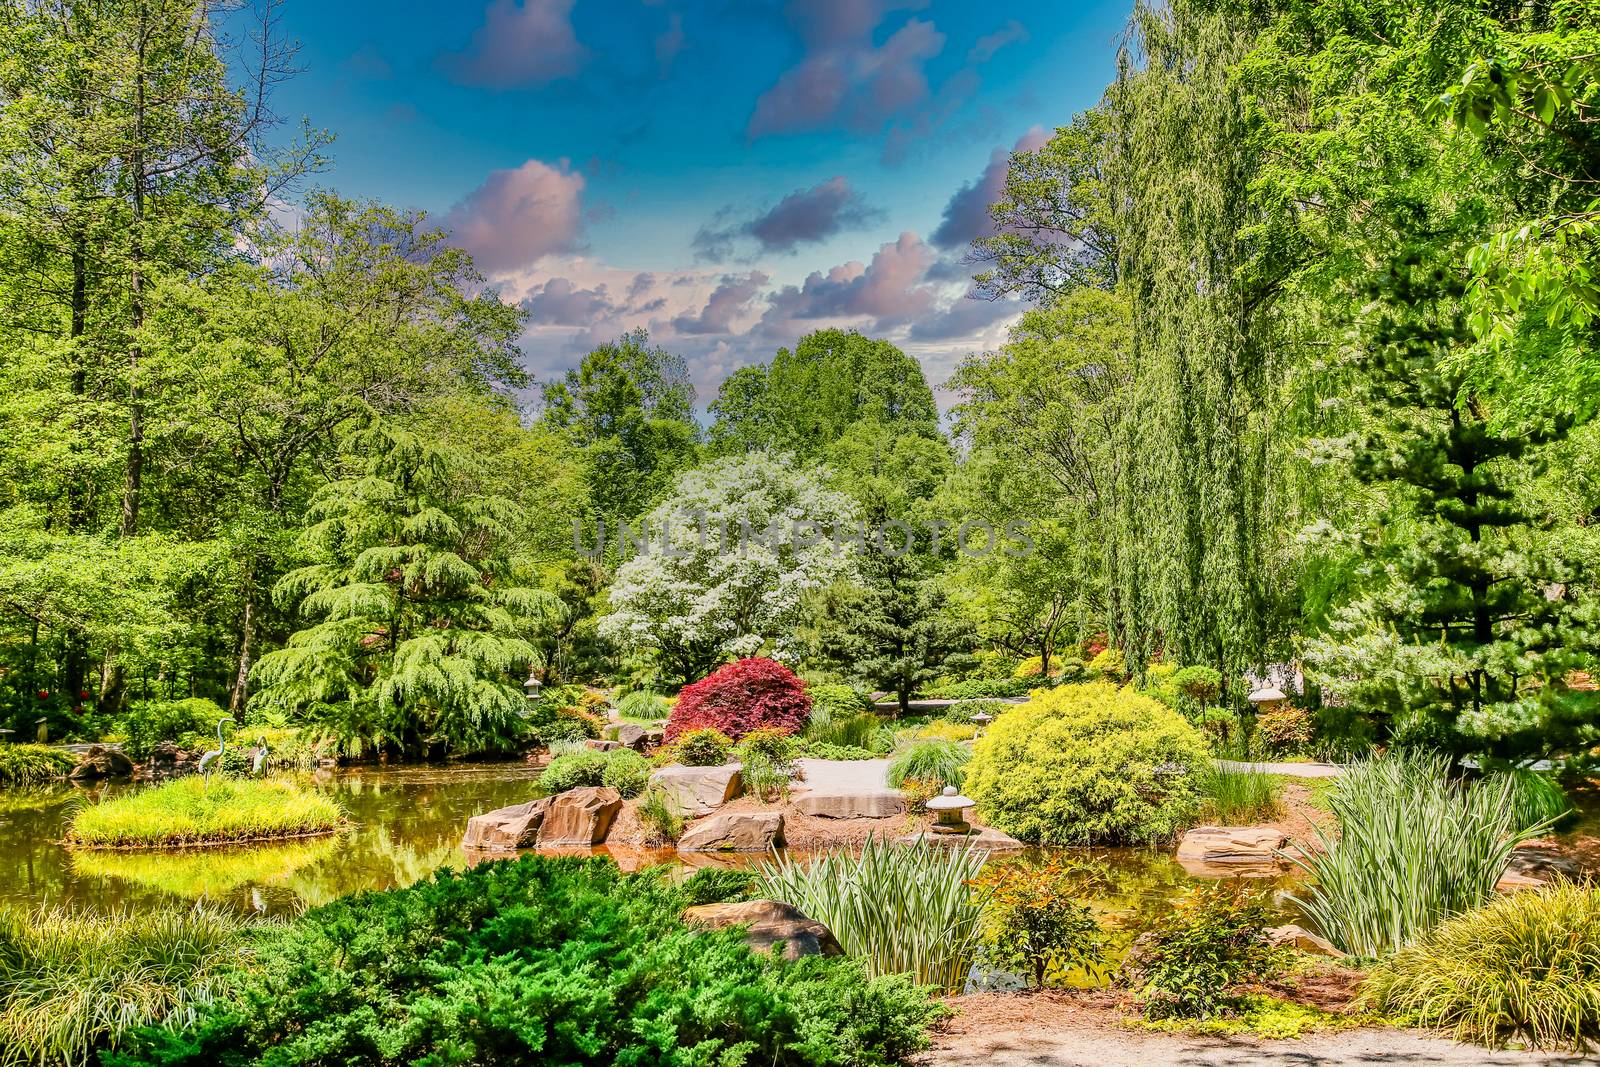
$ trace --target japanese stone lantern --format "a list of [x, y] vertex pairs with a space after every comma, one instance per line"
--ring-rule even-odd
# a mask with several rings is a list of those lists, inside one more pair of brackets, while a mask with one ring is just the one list
[[1250, 693], [1247, 698], [1258, 714], [1275, 710], [1283, 707], [1288, 701], [1288, 696], [1279, 688], [1272, 686], [1267, 686]]
[[974, 737], [981, 736], [985, 727], [993, 720], [993, 716], [983, 711], [979, 711], [971, 716], [971, 721], [976, 724], [977, 729]]
[[942, 834], [964, 834], [971, 833], [973, 828], [962, 816], [965, 811], [975, 806], [976, 802], [970, 798], [959, 794], [954, 787], [946, 787], [941, 795], [930, 799], [926, 804], [926, 809], [936, 814], [936, 822], [931, 828], [932, 832]]

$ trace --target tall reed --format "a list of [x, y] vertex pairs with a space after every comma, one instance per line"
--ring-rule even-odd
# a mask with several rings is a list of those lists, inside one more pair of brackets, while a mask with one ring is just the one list
[[764, 863], [758, 873], [758, 896], [787, 902], [831, 929], [847, 955], [863, 959], [871, 976], [910, 973], [919, 984], [932, 984], [947, 992], [959, 992], [966, 983], [979, 942], [988, 893], [970, 886], [986, 864], [989, 854], [967, 846], [943, 847], [920, 841], [909, 845], [868, 840], [858, 855], [839, 849], [803, 863], [781, 856]]
[[110, 915], [76, 914], [55, 908], [29, 912], [9, 908], [0, 910], [0, 1065], [65, 1063], [71, 1067], [92, 1062], [95, 1049], [115, 1045], [124, 1032], [166, 1019], [182, 1025], [192, 1021], [196, 1007], [211, 999], [219, 978], [237, 946], [241, 927], [239, 920], [199, 906], [191, 909]]
[[1440, 756], [1387, 755], [1350, 766], [1329, 798], [1338, 823], [1337, 837], [1317, 826], [1316, 839], [1298, 862], [1312, 877], [1300, 907], [1321, 933], [1348, 954], [1379, 959], [1414, 941], [1447, 919], [1490, 900], [1516, 846], [1543, 831], [1545, 824], [1518, 828], [1513, 807], [1513, 783], [1504, 777], [1467, 785], [1449, 779], [1449, 762]]

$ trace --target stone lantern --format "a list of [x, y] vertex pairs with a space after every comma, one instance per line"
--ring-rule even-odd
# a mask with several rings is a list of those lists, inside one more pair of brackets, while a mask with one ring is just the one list
[[527, 698], [530, 703], [538, 700], [542, 687], [542, 683], [538, 677], [535, 669], [530, 668], [530, 674], [524, 685]]
[[978, 727], [974, 736], [981, 736], [985, 727], [993, 720], [993, 716], [981, 710], [971, 716], [971, 720]]
[[1258, 714], [1276, 710], [1284, 706], [1288, 701], [1288, 696], [1280, 689], [1270, 685], [1253, 691], [1246, 697]]
[[954, 787], [946, 787], [940, 795], [929, 800], [926, 804], [926, 809], [936, 814], [936, 823], [930, 828], [935, 834], [971, 834], [973, 827], [964, 819], [963, 813], [977, 804], [974, 800], [958, 793]]

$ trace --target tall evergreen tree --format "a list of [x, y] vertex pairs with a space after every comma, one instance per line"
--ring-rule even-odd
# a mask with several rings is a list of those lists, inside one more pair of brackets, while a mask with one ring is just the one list
[[290, 572], [277, 584], [276, 595], [309, 621], [283, 648], [260, 657], [254, 672], [260, 704], [302, 710], [311, 722], [355, 750], [374, 748], [413, 755], [441, 752], [449, 743], [468, 750], [491, 749], [518, 739], [524, 698], [518, 684], [536, 656], [527, 636], [548, 606], [545, 595], [512, 583], [511, 503], [480, 491], [471, 461], [388, 421], [375, 420], [346, 440], [352, 471], [318, 493], [302, 543], [316, 561]]
[[1460, 354], [1472, 339], [1461, 307], [1465, 288], [1439, 265], [1447, 259], [1415, 250], [1374, 287], [1374, 308], [1355, 356], [1369, 431], [1353, 443], [1353, 467], [1360, 480], [1383, 487], [1392, 505], [1383, 527], [1365, 543], [1367, 589], [1334, 620], [1331, 635], [1312, 646], [1327, 683], [1376, 718], [1389, 738], [1504, 756], [1587, 747], [1600, 738], [1599, 702], [1593, 692], [1572, 686], [1569, 672], [1590, 663], [1600, 637], [1592, 598], [1579, 599], [1580, 585], [1518, 497], [1552, 446], [1567, 434], [1570, 419], [1548, 418], [1513, 426], [1496, 424], [1493, 411], [1466, 385], [1467, 367]]

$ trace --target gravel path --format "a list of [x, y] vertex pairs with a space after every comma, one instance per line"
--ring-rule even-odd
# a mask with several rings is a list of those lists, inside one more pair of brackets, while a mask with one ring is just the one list
[[1327, 778], [1336, 777], [1343, 773], [1343, 768], [1334, 764], [1297, 762], [1244, 762], [1228, 760], [1218, 760], [1217, 765], [1225, 770], [1236, 771], [1246, 771], [1302, 778]]
[[1458, 1067], [1487, 1064], [1502, 1067], [1595, 1064], [1597, 1059], [1570, 1055], [1521, 1052], [1495, 1052], [1412, 1031], [1380, 1029], [1309, 1035], [1302, 1039], [1268, 1041], [1245, 1038], [1189, 1037], [1089, 1025], [1018, 1029], [1004, 1033], [972, 1033], [948, 1036], [920, 1060], [931, 1067], [1170, 1067], [1362, 1067], [1396, 1063]]

